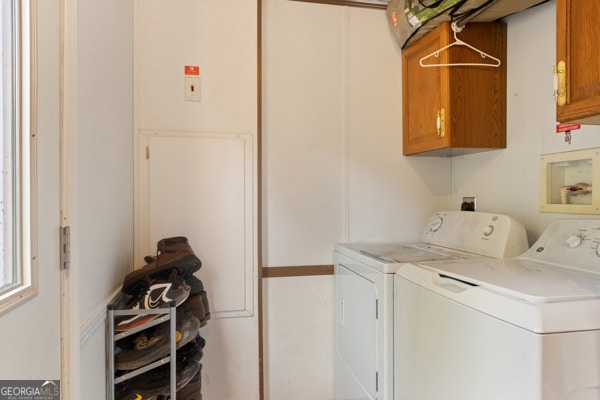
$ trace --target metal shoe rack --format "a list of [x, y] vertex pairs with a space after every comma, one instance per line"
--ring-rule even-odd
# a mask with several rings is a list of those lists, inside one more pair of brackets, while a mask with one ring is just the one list
[[[107, 362], [107, 400], [115, 400], [115, 385], [116, 385], [157, 367], [161, 366], [170, 362], [170, 399], [176, 400], [176, 306], [175, 302], [171, 302], [168, 308], [133, 310], [121, 310], [115, 309], [114, 303], [107, 306], [107, 332], [106, 336]], [[137, 369], [128, 372], [117, 377], [115, 375], [115, 342], [119, 340], [166, 321], [170, 321], [169, 337], [170, 349], [170, 355]], [[160, 316], [137, 327], [123, 332], [115, 333], [115, 317], [121, 316], [138, 315], [147, 315], [150, 314]]]

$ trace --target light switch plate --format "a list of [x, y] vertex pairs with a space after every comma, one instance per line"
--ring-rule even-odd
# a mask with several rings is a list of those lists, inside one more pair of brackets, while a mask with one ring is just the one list
[[200, 96], [200, 77], [196, 76], [185, 76], [185, 101], [192, 101], [199, 102], [201, 97]]

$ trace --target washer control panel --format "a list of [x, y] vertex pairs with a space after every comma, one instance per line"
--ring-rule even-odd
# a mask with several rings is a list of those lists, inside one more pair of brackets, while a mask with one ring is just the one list
[[525, 230], [522, 224], [510, 217], [505, 215], [479, 212], [455, 211], [441, 211], [435, 213], [429, 220], [422, 237], [423, 242], [435, 245], [468, 252], [489, 257], [502, 258], [519, 256], [529, 248]]
[[551, 222], [533, 246], [525, 253], [522, 257], [564, 266], [573, 269], [598, 273], [600, 269], [600, 219], [561, 219]]

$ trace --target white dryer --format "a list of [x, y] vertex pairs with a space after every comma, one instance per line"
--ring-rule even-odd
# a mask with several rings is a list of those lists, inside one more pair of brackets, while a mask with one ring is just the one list
[[495, 259], [463, 260], [406, 264], [399, 268], [396, 275], [395, 328], [395, 400], [599, 400], [600, 393], [600, 219], [558, 220], [551, 223], [535, 244], [521, 256], [504, 260]]
[[336, 306], [335, 328], [334, 400], [380, 399], [393, 400], [393, 326], [394, 278], [396, 271], [402, 263], [435, 260], [453, 260], [489, 257], [513, 257], [526, 251], [528, 246], [524, 227], [514, 219], [504, 215], [475, 212], [447, 211], [434, 213], [422, 234], [422, 242], [397, 244], [336, 244], [334, 253]]

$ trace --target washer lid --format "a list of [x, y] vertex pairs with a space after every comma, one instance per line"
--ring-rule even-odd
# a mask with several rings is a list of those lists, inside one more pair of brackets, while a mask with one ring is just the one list
[[576, 301], [594, 299], [600, 299], [600, 275], [592, 273], [572, 270], [564, 267], [559, 267], [546, 263], [518, 258], [516, 259], [490, 259], [466, 260], [426, 263], [419, 263], [420, 266], [436, 271], [440, 276], [447, 276], [469, 284], [478, 286], [501, 294], [535, 303], [546, 303]]

